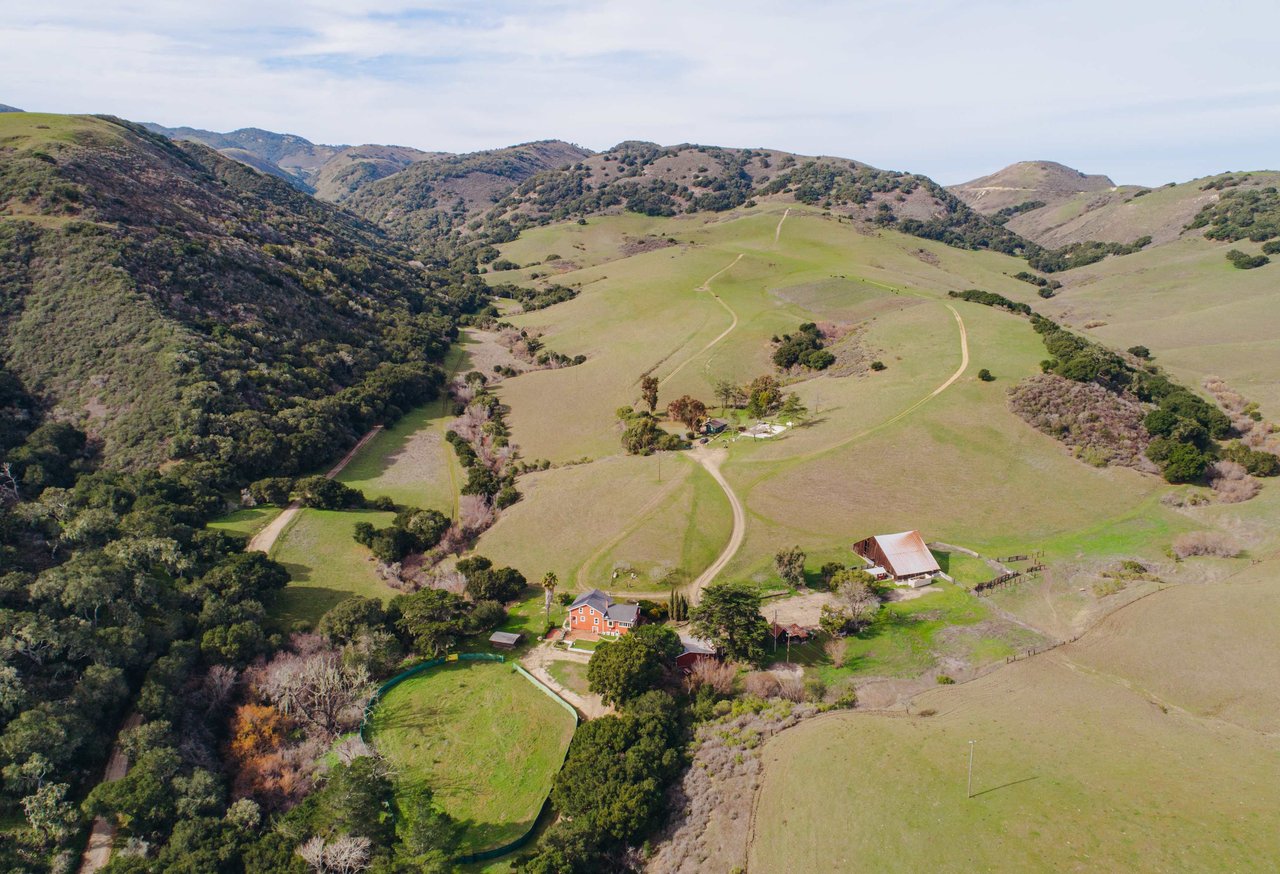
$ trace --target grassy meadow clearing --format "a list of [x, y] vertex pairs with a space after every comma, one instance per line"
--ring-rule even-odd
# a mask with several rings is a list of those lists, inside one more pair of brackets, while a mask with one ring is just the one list
[[354, 525], [363, 521], [382, 528], [394, 519], [394, 513], [371, 511], [339, 511], [303, 509], [272, 550], [272, 557], [283, 564], [290, 573], [290, 583], [277, 597], [272, 611], [273, 617], [284, 629], [291, 629], [300, 622], [312, 627], [330, 608], [346, 598], [356, 595], [387, 601], [397, 593], [377, 575], [372, 554], [353, 540]]
[[573, 716], [508, 664], [484, 662], [450, 663], [403, 682], [388, 692], [371, 714], [369, 739], [393, 768], [396, 785], [407, 790], [419, 782], [431, 788], [440, 807], [464, 825], [463, 852], [475, 852], [498, 846], [523, 834], [534, 823], [565, 755], [575, 727]]
[[220, 530], [243, 537], [247, 540], [271, 522], [282, 511], [277, 507], [255, 507], [236, 510], [208, 523], [207, 527], [214, 530]]

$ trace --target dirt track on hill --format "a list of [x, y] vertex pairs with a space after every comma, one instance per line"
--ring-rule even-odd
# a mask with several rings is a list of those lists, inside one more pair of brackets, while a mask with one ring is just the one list
[[687, 358], [678, 365], [668, 374], [660, 380], [659, 385], [666, 384], [690, 362], [711, 349], [718, 344], [737, 327], [738, 319], [736, 312], [717, 295], [711, 292], [710, 283], [733, 267], [742, 259], [743, 255], [739, 254], [731, 263], [722, 268], [706, 280], [696, 290], [711, 293], [713, 297], [733, 318], [729, 327], [697, 352]]
[[[269, 553], [279, 537], [288, 528], [302, 507], [300, 502], [294, 501], [280, 515], [250, 539], [245, 551], [257, 551]], [[325, 474], [326, 478], [332, 479], [345, 468], [360, 450], [384, 428], [379, 424], [362, 437], [350, 451]]]
[[784, 223], [790, 212], [790, 208], [787, 206], [775, 229], [775, 235], [774, 240], [775, 246], [779, 241], [782, 228]]

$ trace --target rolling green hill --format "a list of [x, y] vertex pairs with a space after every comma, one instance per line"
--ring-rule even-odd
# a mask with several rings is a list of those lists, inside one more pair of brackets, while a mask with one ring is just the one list
[[54, 417], [76, 423], [100, 440], [108, 464], [133, 467], [186, 457], [229, 463], [248, 476], [288, 467], [317, 465], [387, 408], [431, 397], [439, 378], [435, 365], [453, 336], [456, 314], [480, 303], [480, 282], [413, 263], [373, 227], [195, 143], [177, 143], [115, 118], [21, 114], [0, 115], [0, 330], [4, 366], [49, 408]]

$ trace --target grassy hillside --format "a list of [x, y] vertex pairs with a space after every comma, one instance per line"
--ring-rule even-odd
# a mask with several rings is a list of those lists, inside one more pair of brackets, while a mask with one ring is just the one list
[[[1088, 191], [1012, 217], [1007, 224], [1008, 228], [1047, 247], [1057, 247], [1087, 240], [1097, 240], [1127, 243], [1144, 236], [1150, 236], [1157, 245], [1201, 232], [1186, 230], [1202, 209], [1219, 201], [1225, 190], [1210, 186], [1232, 174], [1223, 174], [1150, 189], [1138, 186], [1123, 186], [1110, 190]], [[1239, 186], [1241, 190], [1255, 190], [1277, 184], [1280, 174], [1270, 172], [1248, 173], [1248, 179]]]
[[1200, 386], [1206, 376], [1215, 375], [1260, 404], [1269, 418], [1280, 417], [1280, 387], [1274, 377], [1280, 370], [1280, 347], [1274, 342], [1278, 331], [1277, 302], [1280, 298], [1274, 264], [1257, 270], [1237, 270], [1226, 260], [1225, 253], [1233, 247], [1257, 253], [1259, 245], [1247, 242], [1211, 242], [1191, 231], [1181, 240], [1122, 258], [1112, 258], [1069, 273], [1065, 288], [1049, 302], [1036, 301], [1040, 311], [1080, 327], [1091, 326], [1086, 332], [1119, 349], [1138, 344], [1149, 346], [1159, 363], [1188, 385]]
[[[1012, 277], [1025, 263], [997, 253], [964, 250], [882, 229], [875, 232], [814, 209], [775, 203], [721, 213], [650, 217], [627, 213], [531, 228], [501, 249], [503, 257], [528, 266], [504, 275], [534, 285], [555, 281], [581, 288], [576, 299], [510, 320], [544, 332], [549, 343], [588, 352], [587, 364], [507, 379], [500, 388], [515, 441], [529, 457], [596, 461], [527, 478], [526, 498], [481, 539], [478, 550], [535, 571], [545, 563], [581, 585], [634, 586], [610, 577], [615, 566], [655, 567], [644, 544], [665, 542], [666, 566], [681, 566], [680, 538], [663, 532], [667, 513], [680, 507], [676, 493], [659, 501], [654, 461], [616, 459], [621, 450], [614, 409], [637, 401], [639, 375], [649, 372], [660, 379], [659, 404], [688, 392], [714, 406], [713, 385], [725, 377], [741, 384], [772, 370], [770, 339], [812, 319], [854, 329], [840, 350], [852, 369], [787, 375], [788, 385], [814, 414], [808, 424], [771, 441], [732, 443], [722, 472], [747, 508], [746, 536], [725, 575], [770, 583], [774, 551], [798, 543], [813, 563], [848, 559], [850, 542], [866, 533], [919, 527], [927, 537], [996, 554], [1042, 548], [1070, 578], [1078, 555], [1159, 557], [1175, 535], [1203, 524], [1158, 503], [1167, 487], [1157, 478], [1130, 470], [1090, 467], [1010, 413], [1004, 394], [1018, 379], [1038, 373], [1047, 351], [1025, 320], [1005, 312], [946, 298], [949, 289], [980, 287], [1044, 306], [1033, 287]], [[1066, 628], [1085, 620], [1095, 597], [1063, 610]], [[633, 463], [649, 465], [648, 481], [617, 480], [618, 472]], [[1067, 274], [1069, 288], [1049, 304], [1070, 301], [1080, 269]], [[1143, 254], [1101, 262], [1107, 268], [1155, 256]], [[962, 365], [958, 315], [965, 329], [969, 362]], [[877, 358], [888, 368], [875, 374], [864, 365]], [[550, 264], [562, 265], [557, 273], [533, 280]], [[996, 375], [993, 383], [975, 378], [983, 368]]]
[[908, 233], [960, 247], [1018, 253], [1035, 247], [976, 212], [927, 177], [895, 171], [884, 171], [851, 159], [801, 156], [773, 150], [736, 149], [686, 144], [670, 147], [630, 142], [557, 171], [546, 173], [529, 180], [503, 201], [487, 219], [496, 231], [594, 214], [628, 212], [668, 217], [683, 213], [722, 212], [740, 207], [751, 208], [763, 197], [819, 207], [878, 226], [896, 226]]
[[[1185, 586], [1153, 596], [1109, 618], [1095, 634], [1045, 655], [1014, 664], [974, 682], [926, 693], [914, 701], [911, 715], [840, 714], [815, 720], [778, 736], [765, 750], [766, 774], [755, 813], [749, 865], [753, 871], [834, 870], [855, 867], [951, 870], [1105, 869], [1110, 870], [1264, 870], [1279, 849], [1276, 813], [1278, 779], [1274, 690], [1258, 685], [1276, 669], [1265, 628], [1279, 619], [1274, 562], [1221, 584]], [[973, 798], [966, 798], [968, 741], [974, 740]]]
[[[393, 406], [419, 402], [434, 391], [437, 361], [453, 336], [456, 314], [480, 303], [479, 281], [413, 264], [374, 229], [199, 145], [175, 143], [115, 119], [27, 114], [0, 116], [0, 319], [4, 364], [63, 418], [80, 424], [101, 440], [109, 463], [133, 466], [186, 456], [225, 462], [249, 476], [281, 472], [286, 457], [298, 450], [304, 468], [316, 465]], [[367, 389], [376, 379], [382, 400], [374, 402]]]

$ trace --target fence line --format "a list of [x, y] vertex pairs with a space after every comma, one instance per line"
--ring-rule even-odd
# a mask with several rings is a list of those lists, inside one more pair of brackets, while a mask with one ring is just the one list
[[972, 591], [977, 594], [997, 588], [1003, 588], [1015, 582], [1022, 577], [1046, 569], [1044, 564], [1035, 564], [1023, 570], [1015, 571], [1000, 575], [992, 579], [974, 586]]

